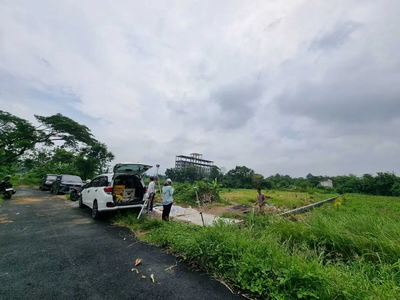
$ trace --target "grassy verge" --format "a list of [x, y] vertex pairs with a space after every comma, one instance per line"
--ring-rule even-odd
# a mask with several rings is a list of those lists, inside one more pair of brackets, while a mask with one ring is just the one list
[[315, 251], [322, 252], [329, 258], [347, 262], [360, 259], [377, 263], [382, 262], [397, 263], [400, 256], [400, 237], [399, 233], [400, 221], [398, 214], [400, 207], [400, 202], [399, 198], [375, 196], [347, 195], [343, 203], [340, 200], [333, 205], [329, 205], [309, 213], [306, 217], [300, 216], [280, 220], [280, 222], [264, 224], [263, 226], [278, 236], [281, 241], [293, 246], [304, 242]]
[[40, 185], [41, 181], [40, 179], [34, 178], [23, 178], [18, 181], [17, 186], [19, 185], [23, 185], [28, 186], [32, 188], [34, 187], [38, 187]]
[[164, 223], [158, 220], [149, 220], [144, 218], [138, 221], [134, 215], [126, 214], [119, 214], [114, 221], [118, 224], [129, 227], [136, 231], [141, 239], [162, 246], [182, 256], [185, 260], [202, 268], [252, 297], [280, 299], [400, 299], [400, 271], [400, 239], [398, 232], [400, 225], [397, 215], [400, 208], [399, 198], [348, 195], [344, 201], [338, 201], [333, 205], [326, 205], [308, 214], [289, 218], [273, 216], [254, 216], [250, 214], [243, 225], [219, 224], [213, 227], [201, 227], [175, 222]]
[[[303, 206], [317, 202], [331, 197], [336, 196], [336, 194], [328, 194], [320, 193], [313, 191], [309, 193], [303, 192], [285, 191], [271, 190], [263, 191], [264, 194], [271, 197], [271, 199], [267, 199], [267, 202], [281, 208], [285, 208], [290, 209]], [[220, 192], [220, 196], [223, 201], [234, 203], [245, 204], [253, 205], [256, 202], [257, 192], [258, 191], [246, 189], [224, 189]]]

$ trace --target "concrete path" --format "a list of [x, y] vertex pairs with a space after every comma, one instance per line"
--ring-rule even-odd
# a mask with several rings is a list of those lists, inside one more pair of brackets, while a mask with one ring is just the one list
[[[202, 219], [201, 215], [199, 211], [192, 208], [185, 208], [178, 206], [173, 205], [171, 209], [170, 217], [172, 217], [176, 220], [187, 222], [201, 226], [203, 226], [203, 221], [205, 226], [211, 226], [215, 221], [221, 220], [227, 223], [237, 223], [241, 221], [226, 218], [222, 218], [211, 214], [203, 213], [203, 220]], [[153, 209], [156, 215], [161, 216], [163, 208], [162, 206], [157, 206]]]

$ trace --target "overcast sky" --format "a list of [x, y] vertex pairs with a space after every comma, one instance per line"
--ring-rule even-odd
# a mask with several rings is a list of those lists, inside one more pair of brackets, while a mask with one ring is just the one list
[[33, 121], [33, 114], [48, 115], [60, 112], [90, 127], [97, 139], [105, 143], [116, 156], [116, 161], [139, 161], [151, 164], [161, 164], [161, 171], [174, 165], [175, 155], [197, 152], [228, 170], [238, 165], [245, 165], [266, 176], [278, 173], [304, 177], [308, 173], [325, 175], [374, 173], [380, 171], [400, 171], [400, 0], [266, 0], [240, 1], [229, 0], [197, 1], [68, 0], [41, 1], [0, 0], [0, 108]]

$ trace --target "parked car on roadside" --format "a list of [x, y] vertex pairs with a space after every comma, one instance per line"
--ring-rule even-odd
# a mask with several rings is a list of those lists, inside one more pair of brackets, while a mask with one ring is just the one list
[[72, 201], [76, 201], [80, 199], [81, 193], [91, 181], [92, 180], [86, 180], [86, 182], [83, 186], [79, 187], [72, 187], [70, 190], [70, 200]]
[[71, 188], [84, 186], [84, 184], [79, 176], [73, 175], [58, 175], [54, 181], [50, 190], [51, 193], [59, 194], [61, 193], [65, 193], [63, 194], [69, 193]]
[[136, 163], [118, 163], [113, 169], [113, 173], [109, 174], [103, 174], [96, 177], [91, 181], [81, 193], [81, 197], [79, 199], [79, 207], [87, 206], [92, 209], [92, 218], [95, 219], [99, 218], [100, 213], [107, 211], [114, 211], [122, 209], [128, 209], [138, 207], [142, 207], [145, 201], [146, 187], [142, 179], [142, 175], [152, 167], [148, 165]]
[[39, 189], [43, 191], [46, 190], [50, 190], [54, 181], [57, 177], [57, 175], [55, 174], [46, 174], [42, 180], [40, 184]]

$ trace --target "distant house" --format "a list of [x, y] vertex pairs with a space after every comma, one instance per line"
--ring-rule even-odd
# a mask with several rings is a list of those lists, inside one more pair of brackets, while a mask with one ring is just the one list
[[325, 187], [331, 187], [331, 188], [333, 187], [333, 183], [331, 179], [325, 179], [319, 183], [321, 184], [321, 185]]

